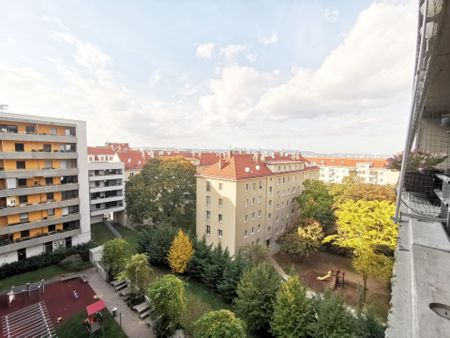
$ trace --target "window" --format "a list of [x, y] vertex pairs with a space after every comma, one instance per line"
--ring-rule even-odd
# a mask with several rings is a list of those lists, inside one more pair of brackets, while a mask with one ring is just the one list
[[210, 196], [206, 196], [206, 207], [208, 207], [209, 209], [211, 202], [211, 197]]
[[270, 199], [268, 204], [270, 208], [272, 205], [272, 200], [271, 201]]
[[258, 233], [261, 229], [261, 224], [258, 224]]
[[26, 259], [26, 249], [24, 248], [22, 249], [17, 250], [18, 257], [18, 261], [22, 261]]
[[245, 207], [247, 208], [249, 204], [249, 199], [247, 198], [245, 202]]
[[26, 195], [21, 195], [23, 196], [19, 196], [19, 204], [26, 204], [28, 201], [28, 196]]
[[67, 248], [71, 248], [72, 246], [72, 239], [71, 237], [67, 237], [66, 239], [65, 237], [65, 247]]
[[19, 169], [24, 169], [26, 168], [25, 163], [25, 161], [16, 161], [16, 168]]
[[18, 152], [23, 152], [24, 150], [24, 144], [22, 143], [15, 143], [15, 151]]
[[0, 132], [17, 133], [18, 133], [18, 129], [16, 125], [0, 125]]
[[284, 206], [284, 200], [282, 203], [282, 209]]
[[254, 232], [254, 227], [252, 227], [251, 229], [251, 233], [253, 236]]
[[260, 209], [258, 212], [258, 217], [261, 217], [262, 212]]
[[223, 199], [219, 198], [218, 201], [218, 205], [221, 209], [223, 206]]
[[294, 215], [295, 211], [293, 208], [291, 211], [291, 215]]
[[259, 189], [262, 189], [262, 181], [259, 181]]
[[252, 212], [251, 220], [252, 218], [252, 220], [255, 219], [255, 212]]
[[210, 225], [206, 225], [206, 234], [210, 235], [211, 229]]
[[36, 126], [26, 126], [26, 133], [29, 134], [34, 134], [36, 132], [35, 127]]
[[56, 227], [55, 229], [55, 225], [49, 225], [48, 228], [48, 232], [51, 232], [55, 231]]
[[253, 197], [252, 200], [252, 205], [255, 205], [255, 197]]
[[212, 182], [208, 181], [206, 183], [206, 191], [209, 192], [211, 191], [211, 183]]
[[218, 235], [221, 239], [223, 237], [223, 233], [222, 229], [218, 229]]
[[206, 219], [209, 220], [211, 219], [211, 212], [210, 211], [206, 211]]
[[247, 224], [248, 220], [248, 215], [245, 215], [245, 221]]
[[272, 186], [270, 186], [269, 189], [269, 193], [272, 193]]
[[55, 209], [51, 208], [53, 209], [48, 209], [47, 211], [47, 215], [50, 216], [54, 216], [55, 214]]
[[49, 130], [50, 135], [57, 135], [57, 129], [55, 128], [50, 128], [50, 132]]
[[28, 220], [28, 213], [21, 213], [20, 215], [20, 219], [21, 221], [25, 221]]
[[54, 194], [55, 193], [51, 192], [46, 194], [47, 198], [47, 200], [53, 200], [54, 198]]
[[51, 152], [51, 144], [44, 144], [43, 147], [43, 151], [46, 152]]
[[218, 186], [218, 190], [223, 190], [223, 183], [219, 183]]
[[248, 232], [246, 229], [244, 232], [244, 238], [247, 238], [248, 234]]
[[25, 179], [17, 179], [17, 183], [18, 187], [26, 187], [27, 185], [27, 180]]
[[249, 184], [246, 184], [245, 187], [245, 189], [248, 193], [249, 189]]
[[30, 236], [30, 231], [28, 230], [24, 230], [20, 232], [21, 238], [25, 238]]
[[51, 169], [52, 167], [52, 161], [50, 160], [45, 160], [44, 163], [44, 169]]
[[218, 219], [219, 223], [222, 223], [223, 219], [223, 215], [222, 214], [218, 214]]
[[52, 185], [53, 183], [53, 178], [51, 177], [46, 177], [45, 180], [46, 185]]
[[285, 182], [285, 178], [284, 176], [282, 180], [283, 182], [284, 184]]
[[271, 213], [268, 213], [268, 219], [271, 219]]
[[272, 231], [271, 230], [271, 226], [268, 226], [268, 232]]
[[46, 242], [44, 245], [44, 252], [47, 254], [51, 254], [53, 251], [53, 246], [52, 242]]

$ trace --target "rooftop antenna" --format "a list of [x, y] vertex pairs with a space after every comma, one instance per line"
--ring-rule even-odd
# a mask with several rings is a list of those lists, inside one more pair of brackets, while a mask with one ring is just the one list
[[0, 104], [0, 112], [5, 112], [8, 108], [9, 106], [6, 104]]

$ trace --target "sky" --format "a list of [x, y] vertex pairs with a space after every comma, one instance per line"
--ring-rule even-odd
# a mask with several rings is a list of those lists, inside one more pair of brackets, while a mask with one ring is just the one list
[[199, 148], [295, 149], [327, 153], [362, 153], [389, 154], [399, 151], [403, 146], [410, 106], [417, 26], [417, 4], [414, 0], [268, 1], [216, 1], [190, 0], [144, 1], [0, 0], [0, 104], [8, 104], [8, 112], [84, 120], [87, 124], [88, 144], [101, 145], [105, 142], [128, 142], [133, 146]]

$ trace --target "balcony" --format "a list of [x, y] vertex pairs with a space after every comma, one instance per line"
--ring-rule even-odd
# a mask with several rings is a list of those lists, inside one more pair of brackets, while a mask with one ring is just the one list
[[30, 230], [63, 223], [80, 220], [80, 213], [69, 214], [64, 216], [58, 217], [49, 217], [45, 219], [33, 222], [26, 222], [8, 226], [0, 227], [0, 235], [5, 235], [26, 230]]
[[34, 204], [30, 205], [5, 207], [0, 210], [0, 217], [22, 213], [26, 213], [43, 210], [66, 207], [76, 205], [80, 203], [79, 197], [67, 200], [61, 201], [54, 201]]
[[22, 240], [18, 242], [12, 242], [8, 240], [0, 240], [0, 254], [4, 254], [13, 251], [34, 246], [48, 242], [52, 241], [59, 240], [78, 235], [81, 233], [81, 229], [77, 228], [69, 228], [71, 229], [61, 230], [56, 232], [52, 234], [44, 234], [40, 236], [30, 238]]
[[94, 187], [90, 187], [90, 192], [93, 193], [100, 192], [113, 191], [117, 190], [118, 191], [123, 191], [124, 189], [124, 188], [123, 184], [117, 184], [119, 185], [102, 186]]
[[91, 210], [90, 213], [92, 217], [95, 216], [103, 215], [115, 212], [117, 212], [125, 210], [125, 205], [123, 204], [124, 205], [114, 206], [105, 206], [104, 208]]
[[94, 204], [109, 203], [107, 202], [119, 201], [124, 200], [125, 197], [123, 195], [119, 195], [119, 196], [100, 197], [93, 199], [91, 198], [90, 204], [92, 205]]
[[115, 180], [123, 180], [124, 177], [123, 174], [112, 174], [108, 175], [96, 176], [91, 176], [89, 177], [89, 181], [98, 181]]
[[40, 186], [28, 187], [22, 187], [11, 189], [4, 189], [0, 190], [0, 198], [12, 196], [28, 195], [44, 193], [55, 192], [60, 192], [74, 190], [79, 190], [79, 183], [67, 183], [69, 184], [51, 185]]
[[9, 178], [22, 178], [45, 177], [50, 177], [65, 176], [78, 175], [80, 169], [76, 168], [72, 168], [58, 169], [48, 168], [50, 169], [33, 169], [29, 170], [25, 169], [21, 170], [8, 171], [0, 170], [0, 179]]
[[71, 151], [73, 152], [52, 151], [54, 152], [36, 151], [30, 152], [0, 152], [0, 160], [19, 160], [42, 159], [76, 159], [78, 156], [77, 152]]
[[4, 132], [0, 132], [0, 140], [20, 141], [41, 142], [69, 143], [77, 143], [77, 136], [68, 135], [70, 136], [62, 135], [54, 135], [38, 133], [24, 133]]

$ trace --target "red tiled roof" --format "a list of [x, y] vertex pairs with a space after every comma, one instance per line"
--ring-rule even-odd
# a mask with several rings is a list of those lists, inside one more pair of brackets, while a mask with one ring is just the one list
[[113, 150], [116, 151], [131, 150], [131, 149], [128, 143], [121, 143], [107, 142], [106, 141], [105, 146], [108, 147]]
[[378, 158], [374, 159], [366, 158], [344, 158], [312, 157], [308, 157], [307, 160], [312, 163], [314, 163], [318, 166], [328, 166], [351, 167], [356, 167], [357, 164], [362, 163], [370, 163], [370, 166], [374, 168], [384, 168], [387, 163], [387, 159], [382, 159]]
[[119, 158], [124, 164], [125, 169], [142, 169], [144, 165], [148, 162], [148, 161], [152, 157], [145, 152], [136, 150], [127, 150], [125, 151], [118, 151], [117, 154]]
[[114, 155], [115, 153], [113, 150], [107, 147], [103, 146], [99, 146], [95, 147], [88, 147], [88, 155]]

